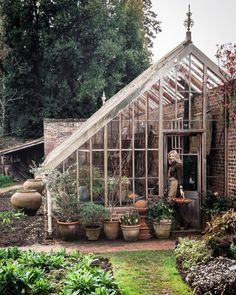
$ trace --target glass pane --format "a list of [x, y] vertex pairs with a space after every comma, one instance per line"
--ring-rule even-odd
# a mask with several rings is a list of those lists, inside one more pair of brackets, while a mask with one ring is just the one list
[[135, 177], [145, 177], [145, 151], [135, 151]]
[[92, 148], [95, 149], [103, 149], [104, 147], [104, 133], [102, 128], [101, 130], [96, 133], [92, 138]]
[[119, 121], [111, 121], [107, 126], [107, 131], [108, 149], [119, 149]]
[[198, 159], [197, 155], [184, 155], [183, 158], [183, 184], [184, 190], [189, 191], [197, 191], [198, 183]]
[[145, 147], [145, 136], [146, 122], [142, 121], [137, 121], [139, 122], [135, 122], [134, 126], [135, 134], [135, 138], [134, 145], [135, 149], [144, 149]]
[[122, 176], [126, 176], [130, 178], [132, 178], [132, 151], [122, 151]]
[[132, 121], [130, 120], [125, 120], [127, 121], [122, 121], [121, 135], [122, 143], [122, 149], [132, 149]]
[[158, 129], [159, 125], [158, 121], [152, 121], [154, 122], [149, 122], [148, 125], [148, 148], [158, 148]]

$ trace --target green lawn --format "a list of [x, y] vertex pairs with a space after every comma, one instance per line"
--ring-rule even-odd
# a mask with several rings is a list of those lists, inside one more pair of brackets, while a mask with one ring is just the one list
[[175, 260], [173, 252], [169, 250], [167, 251], [138, 251], [132, 252], [128, 251], [105, 254], [110, 258], [113, 266], [114, 275], [121, 290], [123, 295], [187, 295], [191, 295], [193, 294], [187, 285], [182, 280], [175, 266]]

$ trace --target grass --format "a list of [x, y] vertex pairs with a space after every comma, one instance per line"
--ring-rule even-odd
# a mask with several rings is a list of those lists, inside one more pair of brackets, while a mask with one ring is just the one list
[[107, 253], [106, 256], [110, 258], [113, 266], [114, 275], [123, 295], [191, 295], [193, 294], [187, 284], [183, 282], [175, 266], [175, 258], [172, 250], [167, 250], [165, 251], [138, 251], [132, 252], [128, 251], [112, 253]]
[[0, 174], [0, 188], [3, 188], [14, 184], [14, 179], [13, 181], [12, 177]]

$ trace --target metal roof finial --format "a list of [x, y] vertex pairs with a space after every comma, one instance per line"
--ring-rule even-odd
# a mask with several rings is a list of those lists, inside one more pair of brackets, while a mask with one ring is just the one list
[[105, 92], [103, 90], [102, 98], [103, 106], [105, 104], [106, 100]]
[[185, 21], [184, 20], [184, 25], [187, 29], [186, 36], [187, 41], [191, 41], [191, 33], [190, 29], [193, 27], [194, 23], [194, 22], [191, 16], [192, 16], [192, 14], [190, 10], [190, 3], [188, 7], [189, 8], [187, 14], [186, 12], [187, 17]]

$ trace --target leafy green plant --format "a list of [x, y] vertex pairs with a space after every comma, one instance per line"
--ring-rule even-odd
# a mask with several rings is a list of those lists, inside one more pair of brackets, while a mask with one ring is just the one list
[[121, 215], [120, 221], [122, 225], [136, 225], [140, 223], [140, 217], [138, 212], [136, 211], [129, 211], [131, 212], [126, 212], [122, 217]]
[[8, 224], [8, 225], [12, 223], [14, 219], [18, 219], [18, 220], [24, 217], [25, 216], [24, 212], [20, 211], [16, 212], [10, 211], [3, 211], [1, 212], [0, 213], [0, 225], [1, 223], [4, 224]]
[[4, 260], [11, 259], [15, 260], [19, 258], [20, 257], [22, 252], [18, 249], [20, 248], [14, 247], [10, 247], [5, 249], [0, 249], [0, 260]]
[[193, 240], [186, 238], [182, 238], [174, 251], [175, 256], [178, 264], [181, 269], [188, 269], [199, 262], [204, 262], [208, 261], [211, 257], [211, 252], [208, 248], [205, 241], [199, 240]]
[[81, 206], [80, 217], [80, 218], [85, 226], [91, 226], [91, 227], [99, 225], [106, 219], [110, 217], [109, 216], [110, 214], [108, 209], [101, 205], [98, 205], [94, 203], [90, 202], [86, 203]]
[[51, 191], [52, 199], [55, 202], [56, 208], [53, 209], [53, 212], [57, 219], [64, 222], [71, 221], [76, 221], [79, 219], [80, 205], [77, 194], [77, 186], [75, 177], [73, 167], [69, 167], [67, 171], [61, 172], [57, 170], [53, 170], [47, 177], [46, 181], [49, 189]]
[[[115, 283], [111, 272], [105, 272], [98, 268], [92, 268], [94, 269], [84, 267], [80, 267], [67, 274], [63, 281], [64, 290], [61, 294], [88, 294], [86, 295], [92, 294], [120, 294], [117, 284]], [[102, 291], [103, 289], [103, 293], [98, 293]]]
[[66, 295], [77, 294], [120, 294], [118, 287], [110, 270], [105, 271], [100, 265], [97, 258], [93, 255], [84, 255], [75, 250], [69, 255], [64, 251], [45, 253], [36, 253], [32, 251], [22, 251], [17, 248], [10, 248], [8, 249], [0, 249], [0, 294], [5, 295], [22, 294], [33, 295], [62, 294]]
[[6, 187], [14, 184], [14, 181], [12, 177], [7, 175], [4, 175], [0, 174], [0, 187]]
[[202, 207], [203, 212], [207, 215], [210, 215], [215, 216], [221, 213], [221, 212], [229, 210], [233, 206], [232, 201], [230, 198], [222, 196], [219, 196], [217, 192], [214, 192], [208, 191], [203, 204]]
[[167, 202], [163, 200], [162, 200], [158, 202], [154, 202], [149, 205], [148, 214], [149, 219], [153, 220], [151, 221], [155, 221], [159, 222], [160, 220], [167, 219], [171, 219], [173, 214], [173, 210]]

